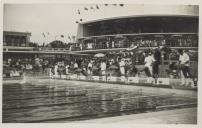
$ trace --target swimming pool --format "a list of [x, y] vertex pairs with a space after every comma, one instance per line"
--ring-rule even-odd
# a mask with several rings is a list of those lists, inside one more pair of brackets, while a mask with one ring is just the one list
[[3, 123], [10, 122], [48, 122], [53, 121], [55, 122], [63, 120], [68, 121], [66, 122], [72, 121], [83, 120], [113, 116], [118, 116], [128, 114], [134, 114], [146, 112], [156, 111], [179, 108], [190, 107], [197, 106], [197, 91], [175, 91], [171, 89], [164, 89], [148, 87], [125, 86], [113, 84], [100, 83], [86, 82], [61, 80], [45, 79], [38, 80], [34, 79], [30, 79], [23, 83], [11, 83], [3, 84]]

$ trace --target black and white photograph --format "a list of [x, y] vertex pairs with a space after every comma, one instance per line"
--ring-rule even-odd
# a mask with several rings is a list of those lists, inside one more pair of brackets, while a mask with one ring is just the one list
[[199, 5], [193, 4], [145, 4], [113, 3], [82, 3], [78, 4], [70, 3], [37, 3], [33, 4], [27, 3], [3, 3], [2, 72], [2, 124], [15, 123], [80, 123], [109, 124], [113, 123], [120, 124], [186, 124], [197, 125], [199, 121], [197, 117], [198, 113], [198, 78], [199, 44]]

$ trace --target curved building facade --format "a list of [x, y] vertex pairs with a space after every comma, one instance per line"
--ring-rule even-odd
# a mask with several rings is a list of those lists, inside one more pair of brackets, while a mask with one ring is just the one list
[[[91, 14], [84, 16], [84, 22], [83, 22], [79, 24], [77, 37], [79, 38], [94, 35], [92, 34], [88, 35], [88, 32], [90, 28], [90, 26], [100, 25], [101, 24], [105, 24], [105, 28], [107, 23], [108, 26], [110, 23], [114, 25], [115, 26], [118, 24], [116, 23], [121, 24], [127, 23], [129, 22], [134, 24], [132, 25], [136, 25], [140, 24], [136, 22], [144, 22], [144, 20], [149, 21], [150, 19], [159, 20], [163, 20], [158, 22], [164, 25], [171, 25], [172, 22], [167, 21], [170, 20], [174, 20], [173, 18], [177, 19], [178, 17], [179, 23], [177, 20], [175, 24], [184, 22], [188, 19], [196, 18], [197, 19], [199, 15], [199, 6], [195, 5], [125, 5], [126, 6], [117, 8], [118, 7], [104, 8], [103, 12], [104, 11], [105, 13], [96, 12], [93, 14]], [[168, 29], [171, 26], [167, 26]], [[113, 34], [117, 34], [115, 33], [110, 33]], [[136, 32], [140, 32], [142, 31], [138, 31]], [[127, 26], [129, 26], [128, 23]]]
[[[99, 14], [86, 16], [84, 22], [78, 24], [77, 43], [72, 50], [82, 53], [114, 52], [118, 52], [127, 48], [133, 45], [140, 46], [139, 50], [152, 49], [162, 45], [170, 48], [172, 51], [177, 51], [177, 49], [188, 49], [190, 52], [191, 63], [192, 67], [197, 67], [198, 51], [198, 45], [199, 11], [199, 6], [195, 5], [125, 5], [124, 7], [116, 9], [110, 8], [105, 9], [106, 13], [103, 15]], [[169, 54], [165, 54], [164, 58], [163, 65], [167, 65], [173, 62], [178, 61], [178, 55], [174, 52]], [[140, 65], [144, 63], [140, 59], [142, 55], [135, 54], [132, 58], [135, 58], [135, 64]], [[197, 68], [192, 70], [193, 72], [197, 73]]]

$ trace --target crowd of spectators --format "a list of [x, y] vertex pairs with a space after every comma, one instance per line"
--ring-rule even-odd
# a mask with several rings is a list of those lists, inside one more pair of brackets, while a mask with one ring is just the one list
[[118, 48], [126, 48], [132, 46], [130, 45], [134, 45], [142, 47], [156, 47], [160, 46], [165, 45], [169, 47], [196, 47], [198, 46], [197, 39], [195, 36], [185, 35], [187, 36], [176, 35], [170, 36], [166, 38], [161, 35], [158, 36], [160, 37], [135, 37], [137, 38], [125, 37], [121, 36], [116, 38], [117, 37], [107, 37], [99, 39], [93, 38], [84, 39], [80, 39], [79, 42], [71, 45], [70, 48], [72, 51], [83, 50], [105, 49]]
[[[162, 55], [164, 52], [158, 48], [157, 48], [152, 50], [151, 49], [143, 51], [139, 53], [137, 52], [133, 53], [135, 52], [122, 51], [118, 53], [116, 52], [108, 52], [107, 54], [103, 54], [103, 57], [85, 56], [80, 56], [82, 57], [75, 59], [73, 56], [71, 59], [67, 60], [59, 60], [61, 61], [54, 60], [42, 59], [38, 58], [32, 59], [8, 59], [6, 63], [4, 60], [4, 69], [10, 69], [10, 71], [39, 71], [46, 72], [53, 75], [56, 74], [61, 74], [59, 75], [65, 74], [69, 74], [74, 73], [84, 75], [102, 75], [125, 76], [134, 76], [141, 72], [141, 71], [145, 71], [145, 74], [149, 77], [158, 77], [159, 72], [159, 68], [158, 68], [161, 63]], [[137, 66], [139, 64], [143, 65], [147, 68], [143, 68], [143, 70], [139, 70]], [[170, 69], [174, 69], [174, 65], [177, 63], [170, 63]], [[140, 55], [137, 57], [138, 53]]]
[[[90, 56], [82, 56], [78, 58], [74, 58], [73, 56], [67, 60], [49, 60], [46, 58], [42, 59], [38, 58], [32, 59], [8, 59], [4, 66], [4, 73], [8, 77], [19, 76], [23, 74], [23, 72], [40, 72], [45, 73], [51, 77], [59, 75], [60, 76], [65, 75], [69, 75], [74, 74], [88, 76], [114, 76], [121, 77], [119, 76], [129, 77], [133, 77], [138, 76], [141, 74], [145, 74], [145, 76], [149, 78], [153, 78], [157, 80], [159, 76], [159, 65], [162, 64], [162, 60], [165, 54], [167, 54], [169, 50], [165, 47], [158, 47], [154, 49], [148, 49], [143, 51], [139, 53], [143, 57], [137, 59], [136, 56], [140, 50], [135, 51], [131, 50], [128, 51], [126, 50], [118, 52], [108, 52], [104, 54], [100, 53], [102, 56], [98, 57], [94, 55]], [[169, 68], [165, 69], [168, 77], [176, 78], [183, 75], [185, 78], [192, 77], [191, 72], [189, 66], [190, 61], [189, 54], [183, 50], [178, 52], [179, 62], [173, 62], [169, 63]], [[141, 60], [142, 67], [139, 67], [136, 62]], [[182, 65], [182, 61], [184, 61], [183, 63]]]

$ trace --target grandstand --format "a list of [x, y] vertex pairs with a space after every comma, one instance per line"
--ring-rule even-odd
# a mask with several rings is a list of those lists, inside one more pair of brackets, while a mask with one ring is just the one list
[[[169, 5], [164, 6], [156, 5], [145, 5], [139, 6], [135, 8], [136, 5], [126, 5], [125, 7], [120, 9], [120, 13], [112, 14], [109, 10], [109, 14], [106, 14], [106, 16], [96, 17], [88, 17], [87, 21], [79, 23], [78, 27], [77, 40], [78, 44], [74, 44], [73, 51], [80, 53], [107, 53], [114, 52], [114, 53], [122, 51], [133, 45], [138, 46], [139, 50], [152, 49], [160, 46], [164, 46], [170, 48], [172, 52], [164, 54], [162, 65], [162, 67], [168, 66], [169, 63], [178, 61], [178, 56], [176, 53], [177, 49], [185, 49], [189, 50], [190, 54], [192, 71], [195, 75], [197, 73], [197, 69], [194, 67], [197, 67], [198, 51], [198, 24], [199, 20], [198, 13], [198, 6], [192, 5], [177, 5], [173, 6]], [[143, 54], [135, 54], [133, 58], [136, 58], [135, 63], [141, 65], [140, 59]]]

